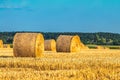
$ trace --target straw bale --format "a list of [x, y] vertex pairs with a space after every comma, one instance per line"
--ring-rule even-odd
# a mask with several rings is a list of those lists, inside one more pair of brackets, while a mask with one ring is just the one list
[[56, 52], [56, 41], [53, 39], [49, 39], [51, 40], [45, 40], [44, 44], [45, 48], [45, 51], [51, 51]]
[[44, 39], [42, 34], [38, 33], [16, 33], [15, 37], [14, 35], [13, 48], [14, 56], [17, 57], [41, 57], [44, 50]]
[[80, 50], [80, 40], [79, 36], [76, 35], [76, 36], [62, 35], [60, 35], [57, 40], [57, 44], [56, 47], [57, 45], [56, 49], [57, 47], [57, 52], [79, 52]]
[[3, 42], [4, 41], [0, 40], [0, 48], [3, 48]]

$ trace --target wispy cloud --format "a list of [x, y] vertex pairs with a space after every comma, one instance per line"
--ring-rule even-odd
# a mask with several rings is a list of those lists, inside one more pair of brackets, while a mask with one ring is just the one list
[[28, 1], [26, 0], [0, 0], [0, 8], [5, 9], [17, 9], [18, 8], [19, 9], [28, 7]]

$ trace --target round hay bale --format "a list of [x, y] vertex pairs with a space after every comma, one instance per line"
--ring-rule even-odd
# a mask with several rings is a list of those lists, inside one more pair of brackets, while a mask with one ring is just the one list
[[3, 42], [4, 41], [0, 40], [0, 48], [3, 48]]
[[76, 35], [76, 36], [60, 35], [57, 40], [57, 46], [56, 44], [57, 48], [57, 52], [79, 52], [80, 50], [80, 40], [79, 36]]
[[16, 33], [15, 37], [14, 35], [13, 48], [14, 56], [17, 57], [41, 57], [44, 50], [44, 39], [42, 34], [38, 33]]
[[45, 48], [45, 51], [51, 51], [56, 52], [56, 41], [53, 39], [49, 39], [51, 40], [45, 40], [44, 44]]

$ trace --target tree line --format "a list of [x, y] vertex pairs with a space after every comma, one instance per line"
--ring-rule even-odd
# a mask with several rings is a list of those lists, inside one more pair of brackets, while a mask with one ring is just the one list
[[[37, 33], [42, 33], [45, 39], [55, 39], [56, 40], [57, 39], [59, 35], [76, 35], [80, 36], [81, 41], [85, 44], [90, 44], [105, 45], [120, 45], [120, 34], [116, 33], [110, 33], [104, 32], [90, 33], [75, 32], [34, 32]], [[4, 43], [8, 44], [12, 44], [14, 36], [16, 33], [22, 33], [20, 32], [0, 32], [0, 39], [2, 39]], [[21, 31], [24, 32], [25, 34], [25, 31]]]

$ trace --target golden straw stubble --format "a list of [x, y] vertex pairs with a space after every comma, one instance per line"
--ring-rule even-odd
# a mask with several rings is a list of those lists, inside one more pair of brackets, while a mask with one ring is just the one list
[[45, 40], [44, 44], [45, 48], [45, 51], [51, 51], [56, 52], [56, 41], [53, 39], [48, 39], [50, 40]]
[[105, 46], [96, 46], [96, 49], [104, 49], [109, 50], [109, 47]]
[[80, 50], [80, 39], [78, 35], [74, 36], [64, 35], [60, 35], [57, 40], [57, 46], [56, 44], [57, 48], [57, 52], [79, 52]]
[[3, 48], [11, 48], [10, 45], [11, 44], [3, 44]]
[[41, 57], [43, 52], [44, 52], [44, 39], [42, 34], [38, 33], [16, 33], [15, 37], [14, 35], [13, 48], [14, 56], [17, 57]]

